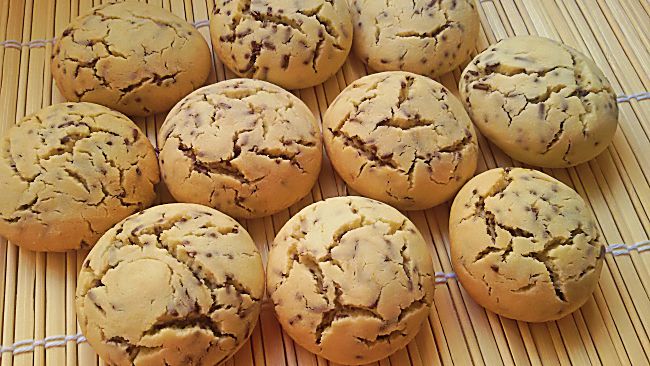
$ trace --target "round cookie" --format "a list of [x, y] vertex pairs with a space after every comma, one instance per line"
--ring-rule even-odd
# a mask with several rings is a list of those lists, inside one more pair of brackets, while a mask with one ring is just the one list
[[83, 333], [92, 347], [108, 365], [167, 365], [171, 366], [200, 365], [215, 365], [233, 355], [246, 341], [255, 327], [260, 311], [264, 287], [264, 272], [261, 258], [250, 235], [233, 219], [211, 208], [193, 204], [168, 204], [151, 208], [129, 217], [112, 228], [101, 238], [85, 260], [78, 278], [76, 297], [76, 307], [79, 324]]
[[595, 222], [582, 198], [571, 188], [540, 171], [518, 168], [496, 168], [480, 174], [468, 182], [457, 195], [451, 209], [449, 227], [452, 264], [460, 282], [475, 301], [489, 310], [512, 319], [533, 322], [541, 322], [559, 319], [581, 307], [589, 298], [597, 285], [603, 263], [605, 248]]
[[210, 21], [210, 30], [213, 47], [221, 60], [227, 67], [239, 76], [269, 81], [287, 89], [296, 89], [309, 87], [320, 84], [336, 73], [346, 59], [352, 44], [352, 18], [345, 0], [307, 0], [301, 1], [285, 0], [217, 0]]
[[362, 197], [337, 197], [315, 203], [303, 209], [288, 221], [276, 236], [273, 247], [270, 251], [267, 269], [267, 290], [274, 304], [277, 317], [285, 331], [299, 344], [314, 353], [340, 364], [364, 364], [382, 359], [402, 348], [415, 337], [433, 302], [434, 282], [432, 262], [426, 243], [416, 227], [397, 210], [383, 203]]
[[58, 39], [54, 47], [52, 62], [52, 74], [61, 93], [70, 101], [84, 101], [98, 103], [120, 111], [129, 115], [144, 116], [169, 110], [176, 102], [206, 81], [211, 67], [211, 56], [207, 43], [198, 31], [184, 20], [161, 8], [141, 2], [128, 1], [117, 3], [107, 3], [96, 7], [72, 22]]
[[378, 71], [401, 70], [434, 77], [444, 74], [456, 68], [469, 57], [476, 44], [480, 23], [478, 13], [473, 0], [393, 0], [381, 1], [351, 0], [354, 28], [353, 51], [362, 60], [373, 69]]
[[466, 107], [472, 119], [486, 137], [513, 158], [531, 165], [554, 168], [569, 167], [588, 161], [604, 151], [612, 139], [617, 128], [618, 109], [615, 94], [601, 70], [586, 56], [572, 48], [546, 38], [525, 36], [505, 39], [487, 49], [476, 57], [467, 67], [462, 74], [459, 88]]
[[350, 187], [361, 194], [390, 204], [401, 209], [409, 210], [429, 208], [450, 199], [474, 173], [477, 165], [478, 145], [472, 124], [461, 103], [443, 86], [427, 77], [405, 72], [384, 72], [366, 76], [356, 81], [344, 89], [329, 107], [323, 118], [324, 140], [328, 155], [335, 169]]
[[127, 216], [152, 204], [156, 195], [154, 189], [159, 180], [159, 172], [154, 149], [147, 138], [132, 121], [120, 113], [99, 105], [88, 103], [62, 103], [47, 107], [22, 119], [5, 134], [0, 142], [0, 235], [26, 249], [44, 251], [61, 251], [92, 246], [106, 230]]
[[235, 217], [250, 218], [266, 216], [286, 208], [308, 194], [318, 177], [322, 158], [322, 145], [319, 128], [313, 114], [303, 102], [292, 94], [272, 84], [260, 80], [242, 79], [232, 79], [204, 87], [187, 96], [173, 108], [159, 131], [160, 163], [163, 178], [172, 195], [179, 201], [198, 203], [211, 206]]

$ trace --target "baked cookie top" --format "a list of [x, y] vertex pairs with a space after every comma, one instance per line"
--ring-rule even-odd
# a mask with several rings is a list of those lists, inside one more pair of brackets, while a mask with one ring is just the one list
[[344, 364], [363, 364], [384, 358], [403, 347], [416, 335], [432, 304], [434, 287], [432, 262], [425, 241], [415, 226], [397, 210], [383, 203], [362, 197], [335, 197], [309, 205], [291, 218], [278, 233], [269, 254], [267, 287], [280, 323], [292, 338], [303, 347], [332, 361]]
[[606, 78], [594, 62], [581, 53], [570, 47], [542, 37], [523, 36], [505, 39], [490, 47], [474, 59], [467, 67], [461, 77], [459, 89], [470, 116], [485, 136], [515, 159], [537, 166], [558, 168], [573, 166], [590, 160], [606, 149], [617, 128], [618, 109], [615, 94]]
[[91, 246], [110, 227], [125, 217], [150, 205], [155, 198], [154, 186], [159, 182], [159, 172], [153, 147], [147, 138], [133, 122], [120, 113], [99, 105], [88, 103], [63, 103], [49, 106], [22, 119], [5, 134], [0, 144], [0, 234], [17, 244], [32, 250], [60, 251]]
[[452, 197], [476, 169], [478, 146], [473, 126], [461, 103], [442, 85], [426, 77], [406, 72], [384, 72], [366, 76], [356, 81], [344, 89], [329, 107], [323, 118], [324, 138], [327, 151], [334, 167], [341, 176], [353, 189], [366, 196], [383, 201], [402, 209], [425, 209], [443, 202]]
[[333, 75], [344, 63], [351, 47], [353, 30], [351, 17], [346, 0], [217, 0], [210, 23], [211, 36], [215, 50], [225, 65], [239, 76], [265, 80], [289, 89], [305, 88], [320, 84]]
[[251, 334], [256, 324], [264, 289], [264, 273], [261, 258], [251, 237], [235, 220], [211, 208], [192, 204], [169, 204], [154, 207], [129, 217], [112, 228], [101, 238], [85, 260], [78, 278], [76, 297], [76, 309], [81, 330], [93, 348], [107, 363], [117, 365], [149, 364], [177, 366], [194, 365], [215, 365], [235, 353]]
[[303, 102], [292, 94], [272, 84], [260, 80], [242, 79], [232, 79], [201, 88], [184, 98], [169, 114], [159, 132], [160, 162], [163, 177], [174, 197], [180, 201], [199, 203], [214, 207], [232, 216], [249, 218], [269, 215], [290, 206], [308, 193], [318, 177], [322, 158], [322, 145], [319, 128], [313, 114]]
[[492, 311], [512, 319], [534, 322], [540, 322], [558, 319], [572, 312], [584, 304], [592, 293], [599, 278], [605, 251], [596, 223], [582, 198], [571, 188], [543, 173], [534, 170], [518, 168], [496, 168], [483, 173], [470, 180], [459, 192], [452, 206], [449, 225], [452, 264], [463, 286], [478, 303]]
[[135, 1], [116, 3], [110, 2], [96, 7], [72, 22], [58, 38], [53, 50], [52, 73], [62, 94], [70, 101], [87, 101], [104, 105], [130, 115], [143, 116], [168, 110], [181, 98], [204, 83], [208, 76], [211, 65], [211, 56], [207, 43], [198, 31], [184, 20], [161, 8]]
[[356, 55], [372, 68], [379, 71], [398, 70], [408, 71], [433, 77], [446, 73], [459, 66], [464, 60], [468, 59], [475, 46], [480, 24], [478, 13], [473, 0], [388, 0], [384, 1], [366, 0], [352, 0], [350, 4], [353, 16], [354, 30], [353, 49]]

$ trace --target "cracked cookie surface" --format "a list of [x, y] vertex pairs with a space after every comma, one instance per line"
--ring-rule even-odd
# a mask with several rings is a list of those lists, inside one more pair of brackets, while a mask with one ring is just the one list
[[163, 178], [173, 196], [180, 201], [204, 204], [218, 209], [232, 216], [247, 218], [266, 216], [288, 207], [309, 193], [319, 175], [322, 157], [322, 144], [318, 125], [309, 108], [298, 98], [277, 86], [264, 81], [247, 79], [232, 79], [201, 88], [180, 101], [169, 113], [159, 133], [160, 165]]
[[335, 169], [350, 187], [363, 195], [386, 202], [398, 208], [408, 210], [429, 208], [450, 199], [474, 173], [477, 165], [478, 145], [472, 124], [461, 103], [442, 85], [426, 77], [410, 73], [397, 71], [374, 74], [359, 79], [342, 91], [328, 109], [323, 118], [324, 140], [328, 155]]
[[184, 366], [215, 365], [234, 354], [246, 341], [255, 327], [260, 310], [264, 287], [264, 273], [261, 258], [250, 235], [233, 219], [213, 209], [200, 205], [179, 203], [156, 206], [129, 217], [112, 228], [101, 238], [85, 260], [78, 278], [76, 305], [78, 320], [82, 331], [95, 351], [110, 365], [157, 365]]
[[332, 198], [309, 205], [290, 219], [277, 235], [269, 255], [267, 289], [274, 304], [277, 316], [284, 329], [301, 346], [332, 361], [343, 364], [364, 364], [384, 358], [406, 345], [419, 331], [421, 323], [428, 315], [433, 301], [434, 286], [432, 261], [425, 242], [418, 230], [405, 216], [391, 206], [367, 198], [350, 196]]
[[388, 0], [384, 1], [370, 0], [351, 0], [354, 29], [353, 50], [357, 56], [373, 69], [378, 71], [399, 70], [408, 71], [427, 76], [435, 77], [453, 70], [469, 57], [475, 46], [480, 23], [474, 0]]
[[154, 186], [159, 182], [159, 172], [153, 146], [133, 122], [120, 113], [99, 105], [88, 103], [63, 103], [50, 106], [24, 118], [9, 130], [0, 143], [0, 234], [16, 244], [31, 250], [60, 251], [92, 246], [106, 230], [125, 217], [152, 204], [155, 197]]
[[310, 87], [321, 83], [336, 73], [346, 59], [351, 47], [353, 30], [351, 17], [346, 0], [217, 0], [209, 23], [213, 46], [222, 62], [231, 70], [239, 76], [269, 81], [288, 89], [296, 89]]
[[168, 110], [181, 98], [204, 83], [208, 76], [211, 65], [211, 56], [207, 43], [198, 31], [184, 20], [161, 8], [140, 2], [129, 1], [120, 3], [107, 3], [94, 8], [88, 13], [78, 18], [67, 27], [54, 46], [52, 62], [52, 74], [62, 94], [70, 101], [84, 101], [98, 103], [131, 115], [144, 116]]
[[600, 277], [605, 249], [595, 222], [582, 198], [571, 188], [543, 173], [534, 170], [518, 168], [496, 168], [483, 173], [470, 180], [459, 192], [452, 206], [449, 226], [452, 265], [461, 283], [476, 302], [494, 312], [512, 319], [533, 322], [541, 322], [559, 319], [581, 307], [592, 294]]
[[526, 36], [505, 39], [487, 49], [476, 57], [462, 73], [459, 89], [470, 116], [483, 134], [510, 156], [520, 161], [537, 166], [556, 168], [573, 166], [588, 161], [604, 151], [614, 136], [618, 123], [618, 108], [614, 91], [602, 72], [593, 61], [574, 49], [546, 38]]

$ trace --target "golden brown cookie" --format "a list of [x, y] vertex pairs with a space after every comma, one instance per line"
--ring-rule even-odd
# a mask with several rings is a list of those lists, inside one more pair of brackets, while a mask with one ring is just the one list
[[208, 76], [211, 65], [211, 56], [207, 43], [198, 31], [184, 20], [161, 8], [136, 1], [117, 3], [109, 2], [94, 8], [88, 13], [74, 20], [63, 32], [54, 46], [52, 62], [52, 74], [62, 94], [70, 101], [86, 101], [104, 105], [130, 115], [144, 116], [169, 110], [177, 101], [204, 83]]
[[319, 175], [322, 157], [322, 145], [319, 128], [313, 114], [303, 102], [292, 94], [274, 85], [260, 80], [242, 79], [232, 79], [204, 87], [187, 96], [171, 110], [159, 132], [160, 164], [163, 177], [172, 195], [179, 201], [198, 203], [214, 207], [232, 216], [248, 218], [266, 216], [288, 207], [309, 193]]
[[457, 195], [452, 206], [449, 225], [452, 265], [462, 285], [476, 302], [490, 310], [506, 317], [522, 321], [541, 322], [559, 319], [581, 307], [589, 298], [597, 285], [603, 263], [605, 248], [594, 219], [582, 198], [570, 187], [539, 171], [519, 168], [496, 168], [480, 174], [468, 182]]
[[429, 208], [450, 199], [474, 173], [477, 165], [478, 145], [472, 124], [461, 103], [443, 86], [427, 77], [405, 72], [384, 72], [366, 76], [356, 81], [344, 89], [329, 107], [323, 118], [324, 140], [328, 155], [335, 169], [348, 185], [361, 194], [390, 204], [401, 209], [410, 210]]
[[287, 89], [296, 89], [310, 87], [321, 83], [336, 73], [346, 59], [351, 47], [353, 30], [351, 17], [346, 0], [255, 0], [218, 0], [215, 4], [210, 23], [210, 29], [213, 46], [222, 62], [231, 70], [239, 76], [269, 81]]
[[542, 37], [523, 36], [505, 39], [490, 47], [474, 59], [463, 72], [459, 88], [466, 107], [472, 119], [484, 135], [513, 158], [531, 165], [556, 168], [573, 166], [588, 161], [604, 151], [612, 139], [617, 128], [618, 109], [615, 94], [604, 75], [594, 62], [581, 53], [570, 47]]
[[469, 57], [476, 44], [480, 22], [474, 0], [351, 0], [354, 28], [353, 49], [356, 55], [373, 69], [378, 71], [401, 70], [434, 77], [453, 70]]
[[246, 341], [256, 325], [264, 289], [264, 273], [261, 258], [251, 237], [235, 220], [211, 208], [193, 204], [168, 204], [154, 207], [129, 217], [110, 230], [101, 238], [85, 260], [78, 278], [76, 297], [76, 309], [80, 327], [92, 347], [107, 364], [123, 366], [137, 365], [202, 366], [215, 365], [233, 355]]
[[109, 228], [127, 216], [152, 204], [155, 197], [154, 186], [159, 182], [159, 172], [153, 147], [147, 138], [132, 121], [120, 113], [99, 105], [88, 103], [63, 103], [50, 106], [24, 118], [6, 132], [0, 144], [0, 234], [14, 243], [30, 250], [49, 251], [61, 251], [91, 246]]
[[432, 261], [425, 241], [415, 226], [397, 210], [383, 203], [362, 197], [337, 197], [315, 203], [303, 209], [288, 221], [276, 236], [267, 267], [267, 288], [275, 307], [276, 314], [283, 328], [296, 342], [310, 351], [337, 363], [348, 364], [363, 364], [383, 359], [403, 347], [415, 337], [432, 304], [434, 288]]

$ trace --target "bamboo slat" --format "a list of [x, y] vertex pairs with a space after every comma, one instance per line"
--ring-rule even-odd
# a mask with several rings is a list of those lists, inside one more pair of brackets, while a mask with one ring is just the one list
[[[455, 279], [437, 286], [433, 307], [419, 334], [407, 347], [372, 366], [495, 365], [650, 365], [650, 251], [632, 252], [628, 255], [608, 255], [598, 287], [585, 306], [573, 314], [555, 322], [532, 324], [502, 318], [478, 306]], [[589, 55], [603, 70], [618, 94], [627, 95], [650, 90], [650, 2], [646, 0], [476, 0], [482, 25], [475, 53], [504, 38], [517, 35], [536, 34], [559, 40]], [[585, 199], [608, 243], [633, 243], [648, 239], [650, 230], [650, 101], [633, 99], [619, 104], [620, 126], [610, 147], [593, 161], [568, 169], [548, 169], [544, 170], [577, 190]], [[23, 340], [75, 334], [79, 331], [74, 310], [74, 294], [77, 274], [86, 252], [54, 254], [35, 253], [19, 249], [0, 237], [0, 338], [5, 348]], [[43, 47], [0, 47], [0, 136], [19, 118], [49, 104], [64, 101], [52, 81], [49, 62], [53, 45], [46, 42]], [[67, 23], [103, 0], [0, 0], [0, 40], [28, 41], [51, 38], [61, 33]], [[302, 349], [284, 332], [274, 317], [271, 304], [265, 301], [259, 323], [250, 340], [225, 366], [336, 366]], [[285, 211], [266, 218], [242, 222], [255, 241], [265, 261], [275, 234], [291, 216], [310, 203], [330, 197], [355, 193], [336, 175], [324, 152], [324, 163], [318, 182], [309, 195]], [[0, 355], [1, 366], [104, 365], [87, 343], [78, 343], [74, 337], [60, 347], [35, 346], [32, 351], [14, 354], [8, 349]], [[407, 213], [421, 231], [431, 250], [435, 271], [451, 272], [447, 226], [449, 203], [432, 209]], [[350, 57], [337, 74], [321, 85], [295, 92], [307, 105], [319, 121], [327, 107], [344, 87], [369, 72], [357, 58]], [[213, 7], [213, 0], [147, 0], [193, 22], [207, 19]], [[479, 172], [498, 166], [522, 166], [479, 135]], [[155, 145], [157, 132], [166, 114], [134, 119]], [[213, 54], [214, 65], [208, 83], [235, 77]], [[460, 69], [438, 79], [456, 95]], [[174, 201], [164, 185], [159, 185], [157, 203]], [[200, 33], [209, 40], [208, 27], [201, 27]]]

